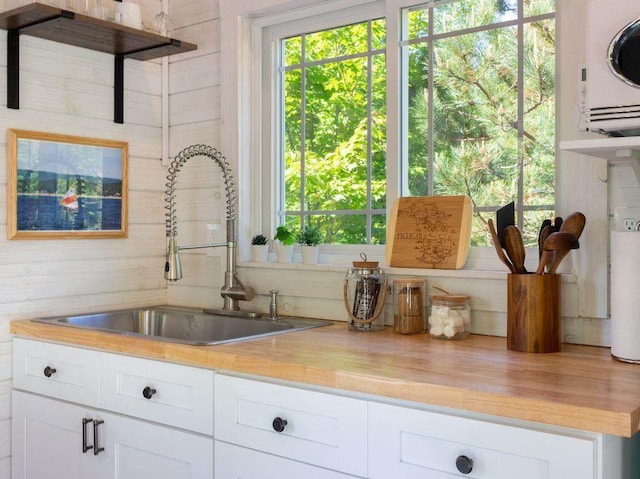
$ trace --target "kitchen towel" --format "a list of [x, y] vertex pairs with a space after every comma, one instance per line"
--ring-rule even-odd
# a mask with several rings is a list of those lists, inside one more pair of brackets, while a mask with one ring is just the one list
[[611, 353], [617, 359], [630, 362], [640, 362], [640, 232], [633, 232], [611, 231]]

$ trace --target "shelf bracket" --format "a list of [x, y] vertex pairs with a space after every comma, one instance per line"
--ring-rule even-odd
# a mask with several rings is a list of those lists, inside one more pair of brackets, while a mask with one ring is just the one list
[[114, 58], [114, 122], [120, 124], [124, 123], [124, 55], [115, 55]]
[[20, 93], [19, 89], [20, 81], [20, 52], [19, 43], [20, 31], [15, 29], [8, 30], [7, 39], [7, 107], [13, 109], [19, 109], [20, 105]]
[[14, 29], [9, 29], [7, 35], [7, 107], [13, 109], [20, 109], [20, 103], [20, 35], [22, 31], [27, 29], [32, 26], [42, 24], [61, 17], [66, 17], [72, 19], [76, 17], [72, 11], [62, 10], [60, 14], [48, 17]]

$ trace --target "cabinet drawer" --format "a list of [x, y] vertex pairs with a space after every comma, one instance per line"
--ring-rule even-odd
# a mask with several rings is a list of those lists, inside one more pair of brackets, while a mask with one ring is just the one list
[[101, 387], [101, 408], [120, 413], [209, 435], [213, 435], [213, 371], [209, 370], [144, 359], [102, 353]]
[[300, 461], [359, 476], [366, 476], [366, 402], [359, 400], [285, 386], [221, 375], [216, 375], [215, 386], [215, 437], [220, 440]]
[[291, 479], [295, 478], [314, 479], [354, 479], [354, 476], [302, 463], [276, 456], [218, 441], [215, 441], [215, 479], [279, 479], [286, 478]]
[[[371, 479], [398, 477], [409, 479], [429, 477], [435, 479], [457, 477], [468, 477], [476, 479], [582, 479], [594, 478], [596, 438], [561, 435], [525, 429], [458, 417], [375, 403], [370, 403], [369, 414], [369, 470]], [[459, 459], [461, 469], [472, 464], [472, 469], [465, 473], [460, 472], [456, 464]]]
[[91, 406], [99, 406], [99, 362], [100, 352], [38, 341], [33, 341], [20, 338], [13, 338], [13, 388], [19, 389]]

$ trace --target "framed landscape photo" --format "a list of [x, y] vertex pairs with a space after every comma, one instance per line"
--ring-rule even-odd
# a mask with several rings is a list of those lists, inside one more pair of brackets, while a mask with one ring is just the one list
[[11, 129], [8, 133], [7, 182], [7, 230], [9, 239], [104, 238], [122, 238], [127, 236], [127, 186], [128, 143], [124, 142]]

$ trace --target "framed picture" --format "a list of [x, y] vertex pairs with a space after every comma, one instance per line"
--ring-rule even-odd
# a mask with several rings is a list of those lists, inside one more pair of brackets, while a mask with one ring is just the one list
[[7, 216], [7, 230], [9, 239], [101, 238], [122, 238], [127, 236], [127, 181], [128, 143], [123, 142], [19, 130], [8, 130]]

